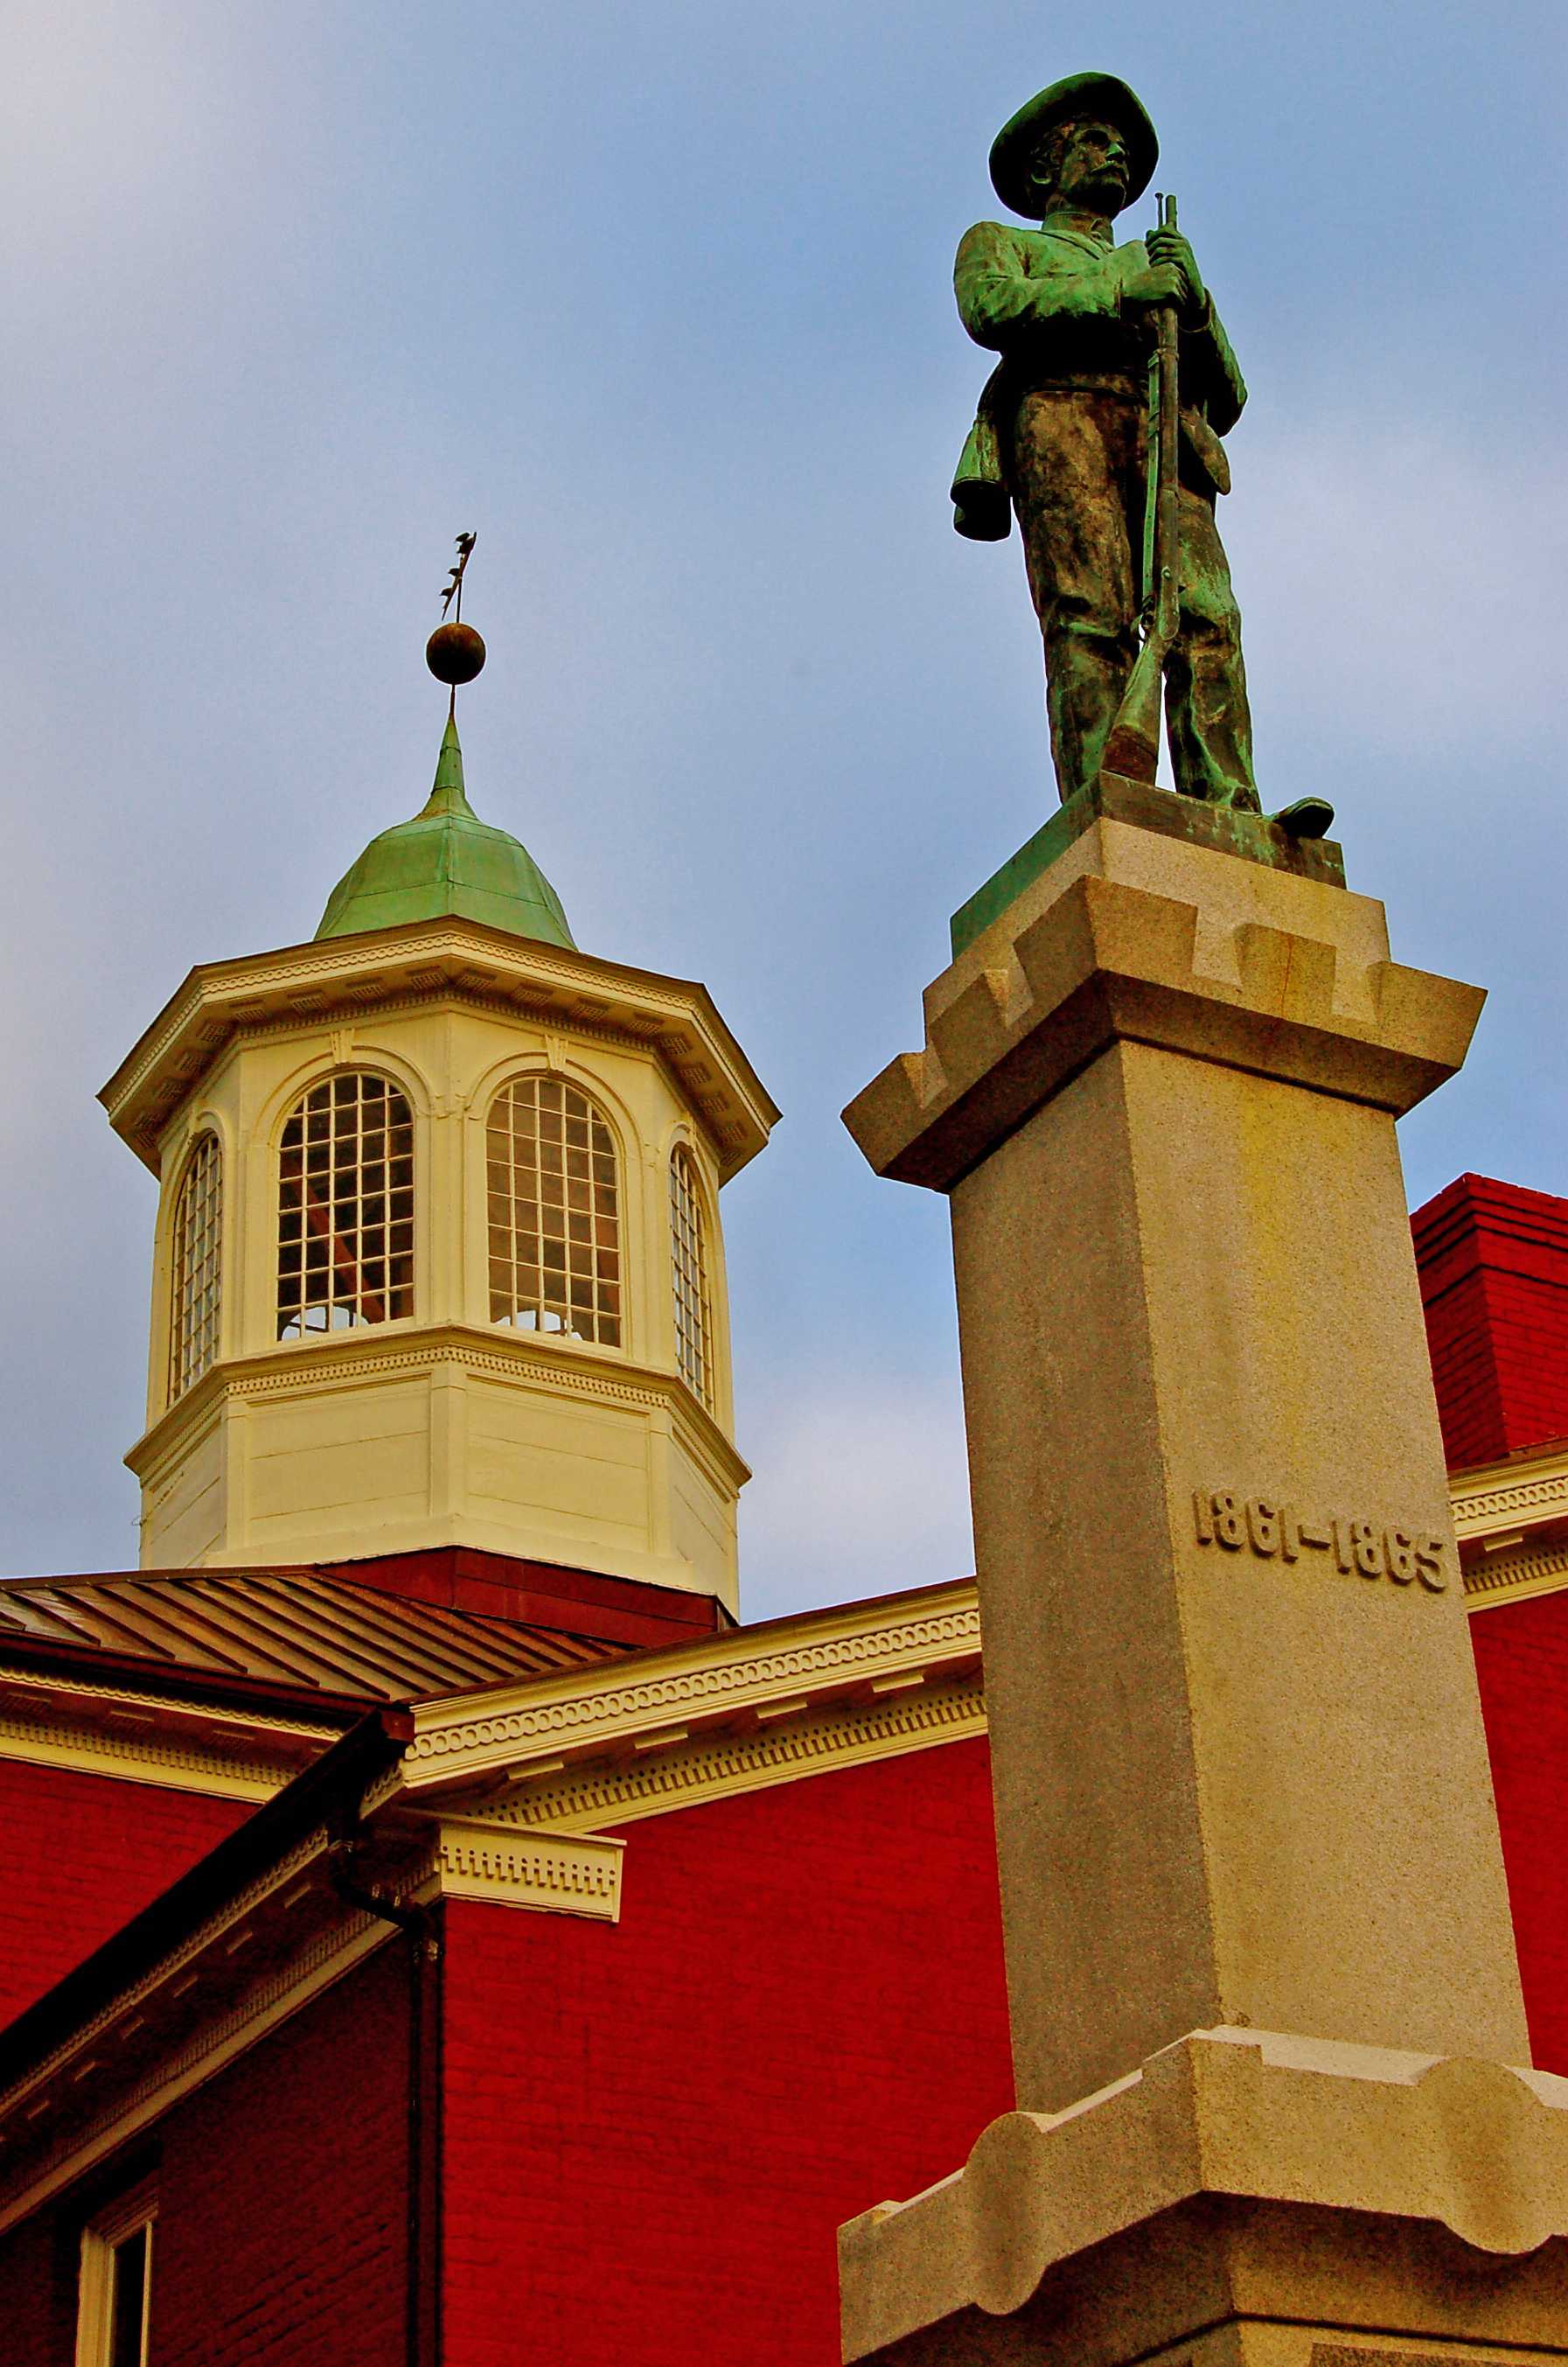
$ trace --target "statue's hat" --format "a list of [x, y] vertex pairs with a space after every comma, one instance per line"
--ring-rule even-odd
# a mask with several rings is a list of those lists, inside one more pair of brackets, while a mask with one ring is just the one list
[[1004, 125], [992, 144], [989, 159], [990, 176], [998, 197], [1013, 211], [1027, 218], [1036, 212], [1030, 173], [1040, 140], [1055, 124], [1072, 117], [1099, 116], [1117, 126], [1126, 142], [1130, 174], [1127, 202], [1135, 200], [1148, 185], [1157, 162], [1158, 145], [1152, 122], [1138, 97], [1123, 81], [1106, 74], [1088, 72], [1064, 77], [1036, 94]]

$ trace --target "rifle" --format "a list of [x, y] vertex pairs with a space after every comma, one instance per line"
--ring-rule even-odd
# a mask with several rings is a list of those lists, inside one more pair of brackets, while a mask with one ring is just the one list
[[[1152, 784], [1156, 780], [1164, 668], [1179, 629], [1178, 308], [1173, 301], [1158, 308], [1156, 355], [1156, 403], [1149, 457], [1154, 533], [1145, 612], [1145, 638], [1106, 744], [1103, 769]], [[1159, 228], [1177, 228], [1176, 199], [1156, 193]]]

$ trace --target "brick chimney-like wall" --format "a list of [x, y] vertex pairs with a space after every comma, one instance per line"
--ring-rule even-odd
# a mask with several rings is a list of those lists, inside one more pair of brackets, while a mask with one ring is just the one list
[[1412, 1223], [1442, 1433], [1450, 1468], [1488, 1463], [1568, 1435], [1568, 1200], [1473, 1174], [1463, 1174], [1415, 1214]]

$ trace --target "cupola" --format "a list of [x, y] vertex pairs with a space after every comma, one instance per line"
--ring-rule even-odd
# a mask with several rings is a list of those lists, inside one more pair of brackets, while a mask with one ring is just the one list
[[114, 1127], [159, 1178], [147, 1429], [126, 1459], [142, 1486], [142, 1567], [233, 1567], [381, 1557], [452, 1546], [736, 1600], [736, 1498], [748, 1472], [735, 1448], [719, 1188], [764, 1145], [777, 1112], [704, 987], [579, 951], [556, 893], [518, 840], [479, 820], [468, 802], [455, 712], [450, 710], [431, 797], [419, 814], [376, 838], [334, 889], [313, 941], [194, 968], [102, 1093]]

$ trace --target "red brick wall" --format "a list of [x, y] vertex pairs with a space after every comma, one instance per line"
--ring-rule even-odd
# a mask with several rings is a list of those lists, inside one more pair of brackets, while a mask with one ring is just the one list
[[1487, 1737], [1534, 2060], [1539, 2067], [1568, 2075], [1568, 1591], [1487, 1609], [1472, 1615], [1470, 1625]]
[[163, 1891], [249, 1814], [249, 1804], [0, 1759], [0, 2025], [10, 2019]]
[[1466, 1173], [1416, 1212], [1412, 1221], [1440, 1420], [1450, 1467], [1483, 1463], [1568, 1434], [1568, 1200]]
[[163, 2124], [151, 2351], [159, 2367], [363, 2367], [404, 2357], [407, 2188], [408, 1965], [406, 1944], [394, 1936], [362, 1966], [175, 2110]]
[[39, 2216], [0, 2237], [0, 2315], [6, 2367], [73, 2367], [74, 2352], [75, 2263], [64, 2258], [59, 2232], [47, 2216]]
[[6, 2367], [73, 2367], [76, 2268], [83, 2222], [153, 2167], [160, 2210], [154, 2241], [151, 2356], [161, 2367], [396, 2367], [405, 2355], [407, 1957], [396, 1940], [166, 2115], [157, 2127], [0, 2244], [0, 2288]]
[[974, 1740], [630, 1825], [620, 1926], [470, 1905], [450, 1906], [446, 1973], [446, 2367], [512, 2367], [523, 2356], [562, 2367], [682, 2367], [733, 2357], [751, 2367], [830, 2367], [839, 2359], [834, 2231], [839, 2222], [885, 2197], [908, 2195], [960, 2165], [977, 2133], [1012, 2103], [986, 1747]]

